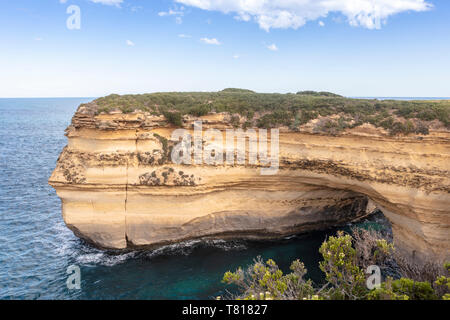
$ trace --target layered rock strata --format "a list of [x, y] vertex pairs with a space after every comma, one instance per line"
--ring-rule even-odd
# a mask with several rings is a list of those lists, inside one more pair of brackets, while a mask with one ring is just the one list
[[[450, 246], [450, 137], [447, 132], [432, 132], [426, 136], [391, 137], [365, 124], [336, 136], [279, 130], [279, 171], [273, 175], [261, 175], [260, 165], [209, 165], [203, 164], [177, 165], [170, 160], [170, 150], [176, 142], [170, 140], [173, 129], [162, 117], [140, 112], [129, 114], [116, 113], [95, 115], [80, 107], [67, 130], [68, 144], [62, 152], [49, 182], [61, 199], [63, 218], [69, 228], [77, 235], [103, 248], [123, 249], [129, 247], [154, 246], [201, 237], [224, 238], [267, 238], [324, 228], [345, 223], [365, 216], [367, 202], [381, 210], [392, 224], [394, 240], [401, 249], [415, 256], [436, 256], [448, 259]], [[203, 129], [214, 128], [223, 130], [231, 127], [226, 114], [213, 114], [202, 117]], [[190, 130], [195, 118], [185, 118], [183, 126]]]

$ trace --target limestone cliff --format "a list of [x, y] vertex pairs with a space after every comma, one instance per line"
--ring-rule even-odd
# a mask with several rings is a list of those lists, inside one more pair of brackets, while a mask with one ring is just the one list
[[[404, 250], [417, 255], [436, 255], [449, 258], [450, 246], [450, 138], [449, 132], [432, 130], [425, 136], [414, 135], [393, 137], [367, 124], [333, 135], [314, 134], [306, 128], [300, 132], [280, 130], [279, 142], [280, 158], [279, 171], [274, 175], [261, 175], [259, 165], [177, 165], [170, 162], [171, 134], [174, 128], [161, 116], [139, 111], [127, 114], [117, 112], [96, 114], [81, 105], [66, 132], [68, 144], [62, 152], [49, 182], [62, 200], [62, 213], [67, 226], [77, 235], [103, 248], [123, 248], [135, 246], [153, 246], [200, 237], [229, 237], [266, 238], [323, 228], [355, 220], [365, 215], [368, 200], [382, 211], [392, 224], [395, 242]], [[232, 129], [229, 115], [222, 113], [201, 116], [204, 128]], [[196, 117], [184, 117], [183, 126], [190, 129]]]

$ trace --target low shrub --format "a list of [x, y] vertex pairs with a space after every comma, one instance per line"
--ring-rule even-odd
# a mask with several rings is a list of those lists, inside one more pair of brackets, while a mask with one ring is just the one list
[[[273, 260], [269, 259], [265, 262], [259, 257], [245, 270], [239, 268], [234, 272], [225, 272], [222, 282], [236, 285], [239, 293], [230, 297], [237, 299], [310, 299], [319, 300], [332, 299], [359, 300], [363, 299], [374, 300], [421, 300], [450, 299], [450, 263], [446, 263], [443, 268], [432, 261], [422, 266], [399, 257], [392, 243], [382, 238], [380, 233], [373, 230], [365, 230], [353, 229], [353, 236], [340, 232], [324, 241], [319, 250], [323, 258], [319, 265], [320, 269], [324, 272], [326, 283], [319, 288], [310, 280], [304, 279], [307, 271], [302, 261], [296, 260], [291, 264], [290, 273], [284, 274]], [[377, 264], [381, 268], [399, 263], [397, 267], [400, 276], [397, 280], [389, 276], [382, 282], [380, 286], [371, 290], [367, 289], [365, 271], [368, 265]], [[410, 273], [411, 270], [418, 271], [426, 269], [433, 270], [431, 273], [422, 271], [422, 274]], [[432, 280], [420, 279], [425, 275], [432, 275]], [[412, 278], [405, 276], [410, 274]]]

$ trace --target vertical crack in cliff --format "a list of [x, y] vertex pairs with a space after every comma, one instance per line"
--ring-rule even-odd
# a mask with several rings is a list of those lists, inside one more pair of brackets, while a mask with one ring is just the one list
[[[124, 216], [125, 232], [124, 236], [125, 236], [126, 245], [127, 247], [130, 242], [127, 233], [127, 209], [128, 195], [129, 175], [129, 166], [130, 158], [131, 157], [127, 158], [126, 167], [126, 178], [125, 191], [125, 195], [124, 212], [125, 210]], [[135, 152], [137, 155], [138, 151], [138, 129], [136, 129], [135, 132]]]
[[[125, 194], [125, 216], [126, 214], [127, 209], [128, 193], [129, 175], [129, 166], [130, 158], [127, 158], [126, 175]], [[138, 150], [137, 146], [138, 142], [138, 135], [137, 131], [138, 131], [136, 128], [135, 133], [135, 152], [137, 155]]]
[[125, 213], [126, 215], [127, 208], [128, 192], [128, 173], [129, 163], [129, 159], [127, 159], [126, 173], [126, 177], [125, 192]]
[[135, 132], [135, 151], [137, 155], [138, 152], [138, 129], [136, 129]]

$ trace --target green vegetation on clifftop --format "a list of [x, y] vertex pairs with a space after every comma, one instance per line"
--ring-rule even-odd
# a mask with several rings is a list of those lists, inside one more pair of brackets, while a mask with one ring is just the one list
[[173, 125], [181, 126], [183, 115], [202, 116], [212, 112], [226, 112], [244, 117], [246, 126], [253, 126], [268, 128], [286, 126], [293, 130], [311, 120], [319, 119], [318, 131], [331, 134], [337, 133], [347, 128], [353, 128], [364, 123], [368, 123], [387, 130], [393, 135], [414, 133], [419, 134], [428, 134], [432, 122], [450, 129], [450, 101], [408, 101], [347, 98], [328, 92], [301, 91], [295, 94], [257, 93], [250, 90], [230, 88], [217, 92], [173, 92], [132, 95], [120, 95], [114, 94], [94, 100], [90, 106], [96, 114], [107, 113], [117, 109], [127, 114], [136, 110], [149, 112], [155, 115], [163, 114]]

